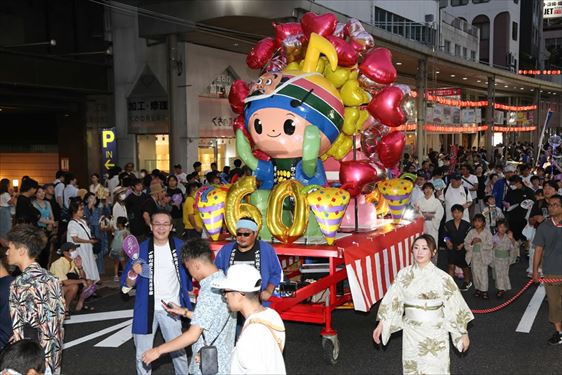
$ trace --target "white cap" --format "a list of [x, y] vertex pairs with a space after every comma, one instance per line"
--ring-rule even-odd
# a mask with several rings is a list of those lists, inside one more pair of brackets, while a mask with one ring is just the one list
[[514, 172], [516, 171], [516, 167], [510, 164], [505, 167], [504, 172]]
[[253, 292], [261, 290], [261, 274], [255, 267], [245, 264], [237, 264], [231, 266], [228, 270], [226, 278], [212, 283], [212, 287], [216, 289], [224, 289], [242, 292]]

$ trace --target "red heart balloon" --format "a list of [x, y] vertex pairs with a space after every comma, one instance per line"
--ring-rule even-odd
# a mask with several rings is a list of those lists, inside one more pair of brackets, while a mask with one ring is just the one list
[[317, 15], [312, 12], [307, 12], [301, 19], [301, 23], [304, 34], [308, 39], [312, 32], [316, 33], [322, 36], [327, 36], [332, 35], [336, 27], [337, 23], [337, 19], [335, 15], [331, 13], [327, 13], [322, 15]]
[[268, 37], [258, 41], [247, 56], [246, 61], [248, 66], [252, 69], [261, 69], [271, 58], [276, 48], [275, 41], [272, 37]]
[[229, 94], [228, 98], [232, 111], [238, 114], [242, 114], [244, 109], [244, 99], [248, 96], [249, 92], [249, 88], [246, 82], [242, 80], [235, 80], [232, 85]]
[[335, 36], [329, 35], [324, 38], [328, 39], [335, 48], [338, 56], [338, 65], [344, 67], [348, 67], [352, 66], [356, 64], [358, 59], [357, 52], [343, 39]]
[[396, 70], [392, 62], [392, 56], [390, 51], [385, 48], [376, 48], [367, 55], [359, 67], [360, 71], [373, 81], [380, 84], [391, 84], [396, 80], [397, 74]]
[[380, 161], [385, 167], [390, 168], [394, 167], [399, 161], [401, 157], [405, 144], [405, 138], [404, 133], [400, 132], [391, 132], [383, 137], [377, 145], [376, 148], [378, 155]]
[[399, 87], [393, 86], [387, 86], [377, 94], [376, 94], [367, 107], [368, 112], [376, 119], [383, 124], [388, 126], [395, 127], [402, 125], [407, 121], [407, 116], [402, 107], [402, 101], [404, 98], [404, 92]]
[[365, 185], [373, 181], [377, 175], [377, 170], [366, 161], [362, 160], [356, 160], [352, 161], [341, 162], [339, 174], [339, 179], [342, 185], [342, 188], [348, 191], [352, 197], [359, 195]]
[[287, 22], [289, 23], [277, 24], [273, 24], [275, 31], [275, 37], [277, 45], [280, 46], [283, 41], [284, 41], [286, 37], [296, 35], [303, 34], [303, 30], [301, 24], [297, 22]]

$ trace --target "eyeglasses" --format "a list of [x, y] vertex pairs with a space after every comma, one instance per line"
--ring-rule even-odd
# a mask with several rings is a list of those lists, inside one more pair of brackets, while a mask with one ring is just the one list
[[252, 235], [254, 233], [252, 232], [237, 232], [236, 235], [238, 237], [242, 236], [244, 237], [248, 237]]

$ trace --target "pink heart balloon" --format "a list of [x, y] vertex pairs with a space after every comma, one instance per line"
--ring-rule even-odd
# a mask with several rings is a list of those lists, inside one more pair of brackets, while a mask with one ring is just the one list
[[404, 92], [398, 87], [392, 86], [388, 86], [375, 95], [367, 107], [368, 112], [376, 119], [383, 124], [392, 127], [396, 127], [404, 124], [407, 120], [407, 115], [404, 111], [401, 104], [404, 97]]
[[385, 48], [376, 48], [367, 55], [359, 67], [359, 69], [362, 73], [375, 82], [381, 84], [391, 84], [396, 80], [397, 74], [396, 70], [392, 62], [392, 56], [390, 51]]
[[349, 67], [356, 64], [358, 58], [357, 53], [345, 40], [335, 36], [331, 35], [324, 37], [329, 40], [331, 44], [335, 47], [338, 57], [338, 65], [345, 67]]
[[297, 22], [286, 22], [288, 23], [276, 24], [274, 23], [273, 25], [275, 29], [275, 37], [277, 45], [280, 46], [283, 41], [284, 41], [286, 37], [296, 35], [303, 34], [303, 30], [301, 24]]
[[301, 23], [304, 34], [308, 39], [312, 32], [316, 33], [322, 36], [327, 36], [332, 35], [336, 27], [337, 23], [337, 19], [335, 15], [331, 13], [327, 13], [322, 15], [317, 15], [312, 12], [307, 12], [301, 19]]
[[252, 69], [260, 69], [271, 59], [276, 48], [276, 44], [274, 38], [268, 37], [257, 42], [257, 44], [255, 45], [247, 56], [246, 61], [247, 65]]
[[366, 161], [354, 160], [356, 161], [349, 161], [341, 162], [339, 175], [339, 179], [342, 184], [342, 188], [348, 191], [352, 197], [354, 197], [360, 194], [364, 186], [368, 183], [373, 182], [377, 175], [377, 170]]
[[244, 107], [244, 99], [248, 96], [249, 92], [249, 88], [246, 82], [242, 80], [235, 80], [231, 86], [228, 98], [232, 111], [238, 114], [242, 114]]
[[377, 145], [376, 148], [378, 155], [379, 159], [384, 166], [388, 168], [394, 167], [399, 161], [401, 157], [405, 144], [405, 138], [404, 133], [400, 132], [391, 132], [383, 137]]

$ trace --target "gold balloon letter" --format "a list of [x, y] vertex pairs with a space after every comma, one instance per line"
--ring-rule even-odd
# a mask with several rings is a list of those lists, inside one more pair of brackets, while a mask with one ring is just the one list
[[[276, 185], [270, 194], [268, 202], [267, 217], [267, 226], [273, 236], [284, 243], [292, 243], [305, 233], [308, 223], [309, 208], [306, 199], [306, 195], [301, 193], [302, 184], [295, 180], [287, 180]], [[291, 196], [294, 198], [294, 205], [293, 222], [291, 226], [287, 227], [282, 220], [284, 199]]]
[[262, 226], [262, 216], [258, 208], [251, 204], [241, 202], [248, 195], [256, 191], [256, 176], [245, 176], [238, 180], [228, 191], [226, 202], [225, 219], [228, 231], [235, 237], [236, 231], [236, 224], [239, 219], [243, 217], [248, 217], [253, 219], [258, 225], [258, 232]]

